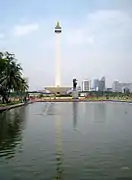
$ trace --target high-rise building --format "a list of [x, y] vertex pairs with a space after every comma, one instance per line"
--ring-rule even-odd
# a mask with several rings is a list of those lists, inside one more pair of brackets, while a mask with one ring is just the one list
[[113, 84], [112, 88], [113, 92], [124, 92], [126, 89], [130, 91], [128, 92], [132, 92], [132, 83], [121, 83], [117, 81], [114, 81]]
[[95, 79], [93, 82], [93, 89], [94, 91], [98, 91], [99, 83], [99, 79]]
[[88, 80], [83, 80], [82, 83], [82, 91], [89, 91], [90, 89], [90, 81]]
[[114, 81], [112, 87], [113, 92], [121, 92], [122, 90], [121, 85], [118, 81]]
[[99, 80], [99, 85], [98, 90], [101, 91], [105, 91], [106, 87], [105, 86], [105, 77], [102, 77], [100, 81]]
[[93, 89], [95, 91], [105, 91], [106, 89], [105, 81], [105, 77], [103, 77], [99, 80], [100, 79], [94, 79], [93, 84], [92, 90]]

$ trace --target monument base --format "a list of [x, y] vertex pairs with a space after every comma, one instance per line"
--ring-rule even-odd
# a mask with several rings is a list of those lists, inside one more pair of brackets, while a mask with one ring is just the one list
[[58, 95], [67, 94], [65, 93], [71, 89], [71, 87], [45, 87], [46, 91], [47, 90], [51, 93]]
[[78, 99], [78, 97], [79, 95], [77, 90], [73, 90], [72, 95], [73, 100], [74, 99]]

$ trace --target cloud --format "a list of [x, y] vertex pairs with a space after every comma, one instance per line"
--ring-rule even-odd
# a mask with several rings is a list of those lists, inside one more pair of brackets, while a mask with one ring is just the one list
[[4, 34], [0, 33], [0, 39], [2, 39], [6, 36]]
[[19, 37], [22, 36], [29, 34], [34, 31], [38, 30], [39, 29], [39, 25], [36, 23], [32, 23], [34, 24], [20, 25], [16, 25], [14, 28], [14, 35]]
[[88, 43], [93, 44], [94, 44], [94, 37], [88, 37], [87, 40]]
[[99, 11], [95, 11], [97, 12], [88, 15], [87, 18], [88, 25], [87, 29], [92, 33], [101, 34], [105, 32], [103, 31], [111, 32], [112, 34], [120, 32], [123, 32], [132, 29], [132, 24], [131, 26], [132, 20], [132, 18], [125, 12], [117, 10], [101, 10]]
[[132, 38], [131, 32], [132, 30], [132, 19], [127, 12], [125, 12], [117, 10], [98, 10], [87, 15], [85, 19], [84, 18], [83, 23], [78, 22], [81, 23], [76, 27], [71, 27], [66, 31], [68, 32], [65, 36], [65, 42], [70, 45], [75, 46], [92, 45], [93, 49], [99, 46], [99, 50], [103, 45], [106, 48], [113, 43], [115, 45], [122, 42], [123, 43], [131, 37]]
[[85, 30], [87, 30], [83, 27], [81, 28], [74, 28], [68, 32], [65, 36], [64, 41], [65, 39], [65, 43], [69, 44], [67, 45], [78, 46], [82, 46], [86, 44], [93, 44], [94, 42], [94, 37], [89, 34], [86, 35]]

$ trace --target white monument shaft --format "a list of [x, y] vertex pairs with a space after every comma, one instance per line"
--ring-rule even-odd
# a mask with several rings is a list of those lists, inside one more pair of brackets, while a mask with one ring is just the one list
[[62, 29], [59, 23], [58, 21], [55, 27], [56, 41], [56, 56], [55, 67], [56, 65], [55, 69], [56, 67], [55, 72], [55, 85], [56, 87], [60, 87], [61, 85], [61, 79], [60, 64], [60, 35], [62, 31]]
[[58, 33], [56, 33], [56, 60], [55, 64], [56, 68], [55, 66], [56, 69], [55, 72], [56, 70], [55, 75], [55, 86], [58, 87], [56, 86], [61, 86], [61, 79], [60, 64], [60, 34]]

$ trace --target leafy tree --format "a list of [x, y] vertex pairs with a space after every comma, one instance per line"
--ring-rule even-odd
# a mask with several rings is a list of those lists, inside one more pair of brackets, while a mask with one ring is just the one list
[[28, 86], [25, 80], [22, 75], [22, 68], [21, 66], [17, 61], [14, 54], [11, 54], [7, 52], [4, 53], [0, 52], [0, 94], [2, 97], [3, 103], [5, 102], [7, 103], [9, 98], [10, 92], [13, 91], [18, 91], [22, 92], [28, 89]]

